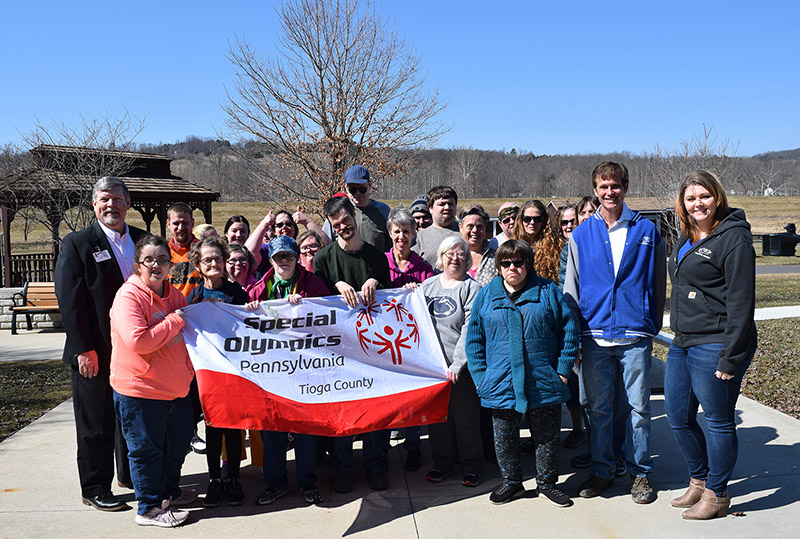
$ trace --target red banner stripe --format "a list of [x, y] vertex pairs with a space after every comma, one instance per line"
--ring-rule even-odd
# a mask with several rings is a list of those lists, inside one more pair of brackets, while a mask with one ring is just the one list
[[446, 421], [451, 383], [445, 381], [425, 388], [379, 397], [351, 401], [322, 403], [300, 403], [268, 392], [252, 382], [239, 376], [207, 370], [197, 370], [196, 375], [206, 423], [216, 427], [240, 429], [280, 431], [329, 436], [343, 436], [385, 429], [428, 424]]

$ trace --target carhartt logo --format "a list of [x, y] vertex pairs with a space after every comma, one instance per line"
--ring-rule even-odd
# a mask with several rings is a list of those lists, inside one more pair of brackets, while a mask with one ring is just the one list
[[692, 300], [696, 298], [696, 292], [694, 291], [690, 291], [688, 295], [688, 299]]
[[695, 251], [695, 255], [696, 254], [707, 259], [709, 259], [712, 253], [711, 249], [706, 248], [702, 247], [704, 248], [699, 248]]

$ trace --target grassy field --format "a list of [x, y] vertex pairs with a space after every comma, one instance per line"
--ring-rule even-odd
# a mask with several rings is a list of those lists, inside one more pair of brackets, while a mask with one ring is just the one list
[[0, 441], [22, 428], [71, 396], [70, 370], [66, 364], [57, 360], [50, 361], [21, 361], [0, 363]]

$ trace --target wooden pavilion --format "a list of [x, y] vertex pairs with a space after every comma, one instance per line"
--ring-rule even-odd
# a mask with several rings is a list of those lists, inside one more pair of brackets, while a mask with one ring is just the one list
[[[30, 150], [33, 166], [17, 173], [0, 178], [0, 205], [2, 209], [3, 257], [3, 286], [20, 286], [27, 280], [51, 280], [60, 241], [59, 228], [65, 212], [74, 207], [90, 205], [92, 188], [97, 179], [107, 174], [122, 178], [130, 192], [132, 205], [142, 216], [148, 231], [152, 231], [153, 219], [158, 218], [160, 225], [160, 234], [166, 237], [167, 209], [176, 202], [184, 202], [194, 210], [200, 210], [206, 222], [212, 222], [212, 202], [219, 199], [219, 193], [187, 181], [171, 173], [171, 158], [164, 155], [128, 151], [45, 145], [41, 145]], [[36, 255], [38, 263], [26, 263], [27, 268], [14, 269], [15, 257], [11, 255], [9, 227], [17, 212], [27, 206], [37, 207], [45, 214], [52, 232], [52, 255]], [[30, 266], [44, 266], [37, 269]]]

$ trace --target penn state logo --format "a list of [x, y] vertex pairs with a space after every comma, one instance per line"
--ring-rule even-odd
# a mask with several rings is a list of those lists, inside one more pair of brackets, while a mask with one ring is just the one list
[[433, 297], [428, 302], [428, 308], [432, 317], [442, 319], [451, 316], [457, 312], [457, 306], [455, 300], [449, 297]]

